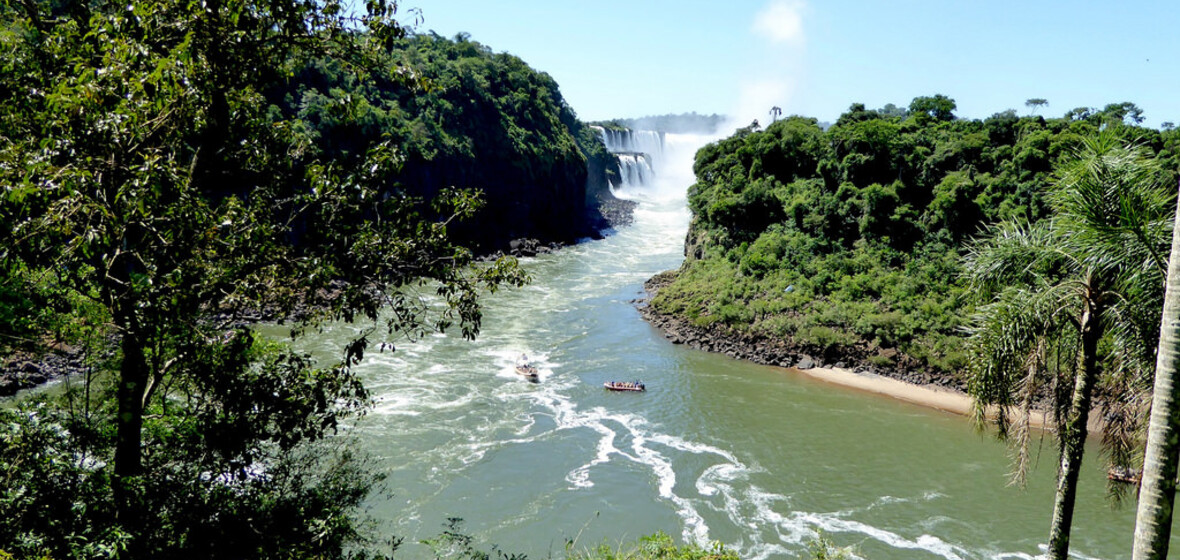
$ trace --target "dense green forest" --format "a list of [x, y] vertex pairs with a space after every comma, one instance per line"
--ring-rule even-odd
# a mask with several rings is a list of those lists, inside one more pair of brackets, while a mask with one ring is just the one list
[[[317, 55], [318, 46], [293, 52], [266, 76], [259, 108], [298, 138], [298, 157], [291, 160], [300, 171], [306, 169], [309, 161], [326, 161], [341, 169], [363, 165], [372, 150], [380, 147], [390, 152], [368, 179], [377, 185], [378, 197], [408, 201], [418, 211], [439, 219], [444, 214], [424, 203], [450, 188], [471, 189], [480, 200], [480, 208], [462, 220], [449, 223], [448, 236], [477, 253], [487, 254], [507, 247], [509, 240], [526, 238], [565, 243], [590, 235], [607, 226], [596, 208], [607, 192], [606, 177], [618, 174], [617, 161], [607, 153], [596, 131], [578, 120], [549, 75], [537, 72], [515, 56], [495, 52], [462, 34], [450, 40], [433, 34], [395, 36], [360, 65], [354, 58]], [[65, 324], [70, 318], [56, 315], [47, 290], [25, 281], [37, 273], [13, 260], [5, 262], [7, 282], [0, 283], [0, 293], [7, 305], [0, 307], [0, 347], [16, 345], [34, 335], [34, 326]], [[241, 178], [225, 178], [226, 192], [242, 192]], [[5, 83], [14, 90], [29, 86], [14, 81]], [[12, 213], [4, 218], [11, 222], [20, 218]]]
[[[344, 161], [363, 155], [368, 147], [381, 140], [393, 141], [403, 159], [397, 174], [389, 179], [392, 189], [429, 199], [445, 188], [455, 187], [481, 190], [486, 206], [471, 219], [453, 228], [452, 234], [483, 252], [501, 248], [510, 240], [525, 237], [566, 243], [593, 233], [596, 197], [587, 193], [588, 165], [594, 167], [596, 180], [613, 164], [594, 131], [580, 122], [549, 75], [535, 71], [518, 57], [496, 52], [462, 34], [450, 40], [431, 33], [398, 38], [378, 63], [365, 69], [369, 76], [340, 61], [316, 58], [296, 70], [292, 79], [271, 92], [282, 115], [306, 125], [318, 150]], [[406, 72], [412, 72], [415, 81], [407, 83]]]
[[1072, 155], [1083, 139], [1105, 128], [1158, 155], [1172, 185], [1180, 158], [1180, 134], [1167, 124], [1162, 131], [1141, 127], [1142, 113], [1133, 103], [1111, 104], [1102, 109], [1078, 108], [1057, 119], [1005, 111], [982, 120], [956, 119], [954, 101], [941, 95], [915, 98], [908, 109], [891, 105], [876, 111], [855, 103], [826, 131], [813, 119], [796, 116], [777, 120], [763, 129], [754, 124], [698, 151], [695, 162], [696, 183], [690, 188], [689, 201], [693, 216], [686, 248], [687, 260], [671, 282], [651, 303], [658, 312], [681, 317], [700, 327], [720, 328], [747, 335], [784, 340], [802, 353], [831, 364], [838, 361], [895, 371], [921, 369], [961, 376], [966, 360], [963, 331], [973, 305], [960, 276], [962, 255], [968, 242], [999, 221], [1020, 217], [1034, 223], [1048, 214], [1044, 193], [1057, 164]]

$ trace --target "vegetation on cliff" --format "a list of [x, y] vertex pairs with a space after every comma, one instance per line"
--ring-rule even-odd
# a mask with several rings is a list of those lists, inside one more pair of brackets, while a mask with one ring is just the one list
[[451, 233], [483, 252], [503, 247], [508, 240], [525, 237], [568, 242], [592, 232], [585, 216], [595, 202], [586, 192], [589, 163], [609, 161], [595, 131], [579, 122], [550, 75], [535, 71], [516, 56], [495, 52], [462, 33], [450, 40], [431, 33], [398, 38], [373, 64], [362, 70], [334, 59], [315, 58], [294, 69], [294, 77], [271, 92], [279, 113], [306, 128], [317, 150], [346, 162], [356, 161], [368, 147], [385, 140], [396, 145], [403, 162], [396, 174], [387, 177], [392, 190], [430, 199], [446, 187], [481, 190], [486, 207]]
[[888, 369], [926, 369], [957, 373], [966, 363], [963, 328], [972, 309], [961, 274], [964, 245], [990, 224], [1013, 218], [1035, 223], [1048, 215], [1045, 193], [1055, 166], [1078, 148], [1082, 140], [1105, 128], [1159, 157], [1172, 185], [1180, 157], [1180, 137], [1175, 130], [1158, 131], [1140, 127], [1141, 112], [1131, 103], [1111, 104], [1101, 110], [1079, 108], [1052, 119], [1006, 111], [978, 121], [953, 118], [954, 102], [944, 96], [917, 97], [907, 110], [892, 106], [872, 111], [856, 103], [826, 131], [813, 119], [796, 116], [778, 120], [763, 130], [754, 124], [698, 151], [694, 168], [697, 178], [688, 195], [693, 217], [686, 245], [686, 261], [673, 282], [651, 302], [656, 311], [684, 318], [696, 325], [789, 341], [802, 353], [830, 362], [840, 359]]

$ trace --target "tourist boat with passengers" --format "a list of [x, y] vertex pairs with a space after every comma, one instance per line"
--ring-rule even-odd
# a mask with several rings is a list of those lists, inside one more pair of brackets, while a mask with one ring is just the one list
[[530, 381], [535, 382], [539, 381], [539, 373], [537, 368], [531, 364], [526, 354], [522, 354], [515, 364], [515, 372], [519, 375]]
[[618, 391], [627, 391], [642, 392], [646, 390], [645, 386], [642, 382], [636, 381], [632, 382], [614, 381], [609, 381], [604, 383], [604, 387], [609, 390]]

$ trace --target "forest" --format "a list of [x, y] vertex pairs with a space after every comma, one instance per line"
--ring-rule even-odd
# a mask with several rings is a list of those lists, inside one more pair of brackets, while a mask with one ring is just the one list
[[961, 256], [970, 242], [993, 225], [1012, 218], [1036, 222], [1050, 214], [1045, 195], [1057, 163], [1069, 158], [1085, 138], [1107, 128], [1158, 156], [1172, 184], [1180, 161], [1180, 133], [1170, 128], [1160, 131], [1137, 126], [1141, 111], [1131, 103], [1110, 104], [1101, 110], [1080, 107], [1057, 119], [1006, 111], [981, 120], [955, 118], [953, 99], [935, 96], [916, 98], [907, 109], [891, 105], [874, 111], [855, 103], [826, 130], [814, 119], [796, 116], [778, 119], [763, 129], [755, 124], [699, 151], [694, 165], [697, 182], [690, 188], [689, 201], [693, 216], [686, 248], [687, 260], [672, 283], [652, 301], [658, 311], [682, 317], [699, 326], [720, 326], [740, 332], [786, 340], [826, 363], [844, 362], [882, 369], [924, 369], [965, 380], [967, 357], [962, 339], [973, 306], [961, 274]]
[[[1013, 449], [1013, 482], [1023, 484], [1036, 452], [1032, 417], [1039, 414], [1052, 429], [1060, 458], [1046, 558], [1067, 559], [1078, 483], [1088, 436], [1101, 435], [1109, 495], [1116, 501], [1139, 489], [1134, 558], [1166, 557], [1176, 470], [1174, 384], [1180, 237], [1176, 237], [1177, 132], [1167, 123], [1162, 131], [1142, 128], [1142, 111], [1129, 102], [1072, 110], [1056, 120], [1006, 111], [980, 121], [955, 118], [955, 100], [937, 95], [915, 98], [905, 110], [892, 106], [873, 111], [855, 103], [826, 131], [813, 119], [791, 116], [761, 130], [756, 122], [697, 152], [688, 202], [693, 213], [682, 267], [664, 276], [651, 305], [655, 312], [727, 338], [777, 341], [799, 351], [801, 367], [810, 369], [813, 355], [824, 365], [903, 377], [913, 369], [927, 372], [918, 382], [935, 381], [970, 393], [976, 426], [992, 424]], [[1048, 103], [1041, 98], [1026, 102], [1033, 111]]]
[[[569, 242], [597, 228], [586, 195], [587, 161], [607, 157], [595, 133], [578, 122], [550, 77], [472, 41], [411, 34], [399, 23], [396, 2], [372, 1], [356, 14], [339, 2], [221, 0], [212, 2], [5, 2], [0, 8], [0, 162], [0, 350], [19, 376], [46, 368], [38, 356], [65, 350], [75, 374], [59, 389], [20, 398], [0, 406], [0, 518], [0, 558], [111, 558], [203, 557], [370, 558], [392, 555], [399, 540], [373, 534], [360, 505], [383, 479], [340, 431], [373, 404], [355, 370], [379, 332], [411, 339], [451, 328], [471, 339], [481, 328], [480, 297], [502, 286], [522, 286], [529, 278], [510, 256], [477, 260], [518, 237]], [[358, 324], [357, 334], [329, 364], [255, 332], [254, 323], [263, 318], [289, 325], [294, 339], [331, 320]]]
[[[452, 235], [482, 253], [505, 248], [509, 240], [527, 238], [566, 243], [594, 234], [597, 198], [587, 192], [588, 164], [607, 170], [612, 163], [593, 130], [577, 119], [550, 76], [534, 70], [516, 56], [496, 52], [461, 33], [452, 40], [427, 32], [397, 39], [364, 74], [338, 60], [315, 58], [294, 70], [293, 78], [270, 92], [277, 112], [307, 128], [310, 140], [326, 155], [348, 164], [379, 140], [395, 143], [402, 159], [397, 174], [387, 179], [392, 189], [429, 200], [444, 188], [479, 189], [486, 204], [477, 215], [453, 227]], [[406, 69], [412, 69], [414, 81], [409, 88], [405, 82]]]

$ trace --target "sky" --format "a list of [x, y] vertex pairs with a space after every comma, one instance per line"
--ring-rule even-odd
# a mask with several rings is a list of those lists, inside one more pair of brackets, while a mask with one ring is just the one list
[[831, 122], [857, 101], [875, 109], [890, 103], [905, 107], [916, 96], [943, 94], [957, 101], [959, 117], [983, 118], [1011, 108], [1024, 115], [1033, 111], [1024, 102], [1033, 97], [1050, 102], [1036, 113], [1057, 117], [1076, 107], [1102, 107], [1110, 103], [1133, 102], [1143, 109], [1147, 127], [1180, 120], [1180, 2], [1169, 0], [1128, 0], [1099, 2], [1087, 0], [728, 0], [720, 3], [691, 0], [599, 0], [591, 2], [563, 0], [401, 0], [400, 18], [420, 32], [432, 31], [449, 38], [462, 31], [494, 51], [511, 53], [556, 79], [567, 102], [586, 121], [688, 112], [726, 114], [742, 122], [769, 118], [770, 107]]

